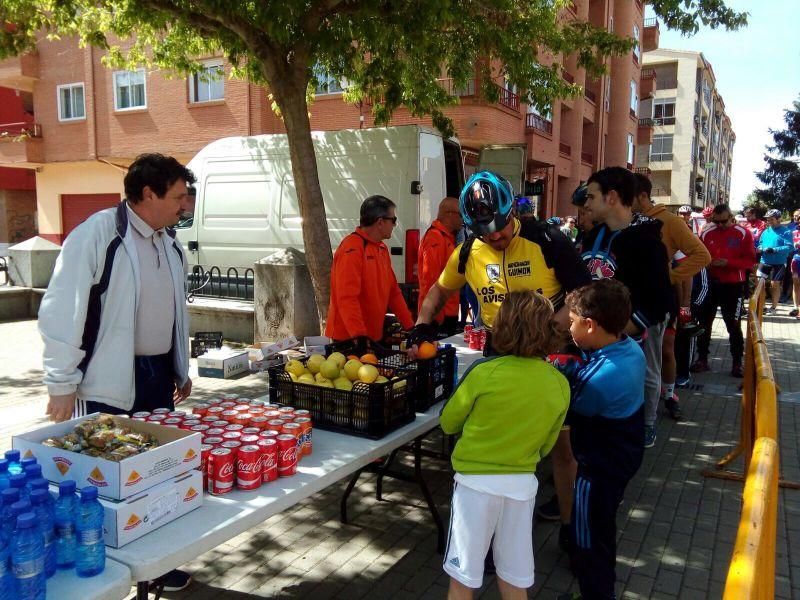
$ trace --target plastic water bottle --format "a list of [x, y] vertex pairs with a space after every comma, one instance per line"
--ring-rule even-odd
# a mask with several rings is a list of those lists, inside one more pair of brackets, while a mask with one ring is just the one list
[[46, 591], [45, 560], [45, 554], [43, 536], [37, 525], [37, 516], [31, 512], [26, 512], [17, 517], [17, 530], [13, 538], [11, 550], [11, 563], [13, 574], [16, 584], [16, 597], [22, 600], [44, 600]]
[[36, 515], [38, 524], [43, 536], [45, 552], [45, 573], [47, 578], [53, 576], [56, 570], [56, 565], [54, 523], [54, 507], [49, 491], [39, 489], [31, 493], [31, 502]]
[[45, 490], [49, 492], [49, 482], [45, 479], [40, 477], [30, 481], [26, 484], [30, 492], [31, 492], [37, 489], [41, 489]]
[[80, 500], [77, 509], [75, 521], [76, 535], [78, 540], [76, 554], [76, 571], [79, 577], [92, 577], [102, 572], [105, 567], [105, 547], [103, 530], [104, 508], [97, 499], [99, 490], [94, 486], [88, 486], [81, 489]]
[[0, 519], [2, 527], [2, 535], [6, 540], [10, 540], [15, 526], [15, 521], [11, 517], [11, 508], [13, 504], [19, 501], [19, 490], [16, 488], [8, 488], [0, 493], [0, 499], [2, 499], [2, 513], [0, 513]]
[[0, 459], [0, 491], [1, 491], [10, 487], [10, 475], [8, 472], [9, 461], [6, 459]]
[[29, 495], [28, 491], [26, 487], [26, 476], [22, 473], [18, 473], [10, 476], [10, 487], [19, 489], [20, 500], [29, 500]]
[[42, 479], [42, 468], [40, 464], [31, 464], [24, 467], [24, 473], [26, 477], [26, 489], [30, 495], [31, 488], [31, 482], [37, 479]]
[[5, 459], [8, 460], [8, 471], [10, 475], [16, 474], [21, 472], [20, 455], [20, 451], [15, 449], [5, 451]]
[[39, 464], [35, 457], [31, 456], [20, 459], [21, 471], [23, 474], [28, 466]]
[[72, 569], [75, 565], [76, 550], [77, 542], [75, 528], [75, 519], [78, 500], [75, 493], [76, 483], [72, 480], [64, 480], [59, 485], [59, 496], [55, 504], [56, 552], [56, 564], [59, 569]]
[[15, 596], [15, 581], [11, 570], [10, 563], [11, 540], [0, 534], [0, 600], [14, 600]]

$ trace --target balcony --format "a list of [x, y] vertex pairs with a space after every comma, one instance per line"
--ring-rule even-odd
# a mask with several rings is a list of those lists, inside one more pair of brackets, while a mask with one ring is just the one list
[[[439, 85], [448, 93], [452, 96], [463, 98], [477, 98], [478, 81], [474, 79], [468, 81], [466, 85], [462, 86], [456, 86], [452, 78], [445, 78], [438, 80]], [[492, 81], [492, 86], [498, 91], [498, 104], [513, 111], [519, 112], [520, 102], [518, 94]]]
[[639, 167], [635, 169], [635, 173], [636, 173], [648, 176], [652, 173], [652, 170], [648, 167]]
[[584, 97], [588, 100], [594, 104], [596, 104], [597, 99], [596, 94], [596, 93], [591, 90], [585, 87], [584, 92]]
[[534, 113], [528, 113], [526, 116], [526, 129], [535, 131], [549, 135], [552, 135], [552, 122]]
[[34, 52], [20, 56], [9, 58], [4, 60], [0, 60], [0, 87], [4, 87], [29, 92], [33, 92], [34, 84], [39, 78], [39, 58], [38, 53]]
[[561, 74], [562, 78], [565, 81], [570, 84], [574, 84], [575, 79], [573, 75], [567, 71], [563, 70]]
[[637, 145], [649, 145], [652, 143], [654, 122], [652, 118], [638, 118], [637, 141]]
[[559, 153], [564, 156], [568, 156], [567, 157], [571, 156], [571, 146], [562, 142], [560, 143], [559, 144]]
[[646, 68], [641, 70], [640, 85], [640, 95], [642, 99], [653, 97], [657, 87], [657, 78], [655, 69], [651, 68]]
[[671, 188], [653, 188], [651, 191], [651, 198], [664, 197], [668, 198], [671, 197]]
[[649, 18], [644, 20], [644, 28], [642, 48], [644, 52], [646, 52], [658, 49], [659, 45], [659, 38], [660, 34], [657, 18]]
[[27, 122], [0, 124], [0, 165], [22, 167], [32, 167], [40, 165], [44, 160], [41, 126], [37, 123]]
[[655, 120], [651, 118], [641, 118], [639, 119], [638, 120], [638, 127], [643, 128], [650, 128], [654, 127], [655, 123]]
[[585, 152], [581, 152], [581, 159], [582, 163], [589, 165], [593, 165], [593, 156], [591, 153]]

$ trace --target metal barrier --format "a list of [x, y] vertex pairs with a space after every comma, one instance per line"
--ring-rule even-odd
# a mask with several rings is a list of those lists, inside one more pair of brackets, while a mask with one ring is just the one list
[[225, 299], [254, 300], [254, 269], [246, 268], [241, 276], [235, 267], [227, 268], [226, 276], [223, 276], [219, 267], [213, 266], [206, 271], [202, 265], [195, 265], [187, 276], [187, 302], [192, 303], [195, 297], [207, 297]]

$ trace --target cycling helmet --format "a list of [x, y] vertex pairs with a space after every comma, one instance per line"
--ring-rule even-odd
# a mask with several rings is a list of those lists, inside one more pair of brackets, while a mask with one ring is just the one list
[[692, 207], [689, 205], [683, 205], [677, 210], [678, 214], [691, 214], [693, 211]]
[[586, 184], [582, 184], [575, 189], [572, 196], [572, 203], [573, 205], [581, 207], [585, 205], [587, 197], [588, 188]]
[[516, 213], [519, 215], [530, 215], [535, 212], [533, 203], [529, 197], [523, 196], [516, 196], [515, 201]]
[[503, 229], [509, 222], [514, 204], [514, 198], [511, 184], [503, 177], [491, 171], [480, 171], [471, 176], [464, 187], [459, 198], [460, 209], [465, 225], [478, 236], [495, 233]]
[[709, 220], [713, 214], [714, 208], [713, 206], [708, 206], [703, 209], [702, 214], [704, 218], [704, 219]]
[[782, 215], [781, 211], [777, 209], [769, 209], [765, 214], [765, 218], [773, 217], [774, 218], [781, 219]]
[[560, 217], [555, 216], [547, 219], [547, 223], [551, 225], [557, 226], [561, 226], [561, 221]]

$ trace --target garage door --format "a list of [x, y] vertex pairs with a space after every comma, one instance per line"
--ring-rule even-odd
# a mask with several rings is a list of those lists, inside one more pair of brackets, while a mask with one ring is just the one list
[[76, 227], [94, 213], [107, 208], [117, 205], [120, 201], [120, 196], [117, 192], [107, 194], [61, 194], [61, 200], [62, 222], [62, 239], [65, 239], [68, 234]]

